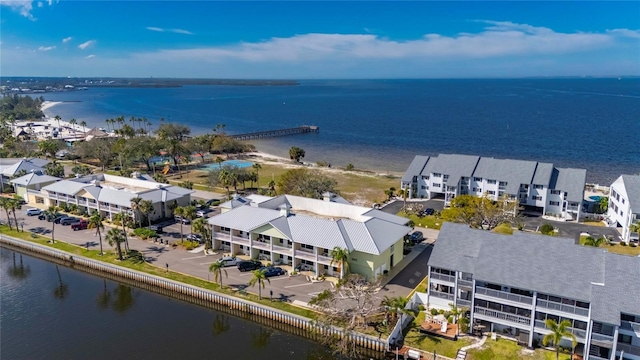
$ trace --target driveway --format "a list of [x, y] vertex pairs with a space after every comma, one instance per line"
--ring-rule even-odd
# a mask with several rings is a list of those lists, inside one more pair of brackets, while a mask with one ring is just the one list
[[[412, 204], [421, 204], [425, 210], [427, 208], [432, 208], [437, 211], [443, 210], [444, 206], [444, 201], [440, 199], [424, 200], [420, 200], [412, 199], [407, 201], [407, 205]], [[402, 208], [405, 202], [401, 199], [397, 199], [387, 204], [379, 210], [392, 214], [397, 214]]]
[[558, 236], [573, 238], [578, 241], [581, 233], [587, 232], [592, 236], [597, 238], [603, 235], [607, 236], [619, 241], [620, 235], [616, 229], [602, 226], [598, 226], [588, 225], [584, 223], [566, 222], [555, 221], [543, 219], [541, 216], [526, 216], [522, 219], [525, 225], [525, 230], [534, 231], [544, 224], [550, 224], [558, 229]]

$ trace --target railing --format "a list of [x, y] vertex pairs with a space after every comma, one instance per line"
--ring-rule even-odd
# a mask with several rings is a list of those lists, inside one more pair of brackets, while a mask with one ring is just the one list
[[318, 262], [321, 262], [329, 264], [333, 261], [333, 258], [326, 256], [322, 255], [318, 255]]
[[240, 237], [236, 236], [232, 236], [232, 241], [235, 243], [245, 245], [250, 245], [250, 240], [247, 238]]
[[611, 348], [613, 345], [613, 340], [614, 340], [613, 336], [606, 335], [593, 332], [592, 332], [591, 336], [592, 344], [603, 347], [606, 347]]
[[470, 307], [471, 305], [471, 301], [462, 299], [457, 299], [456, 302], [458, 307]]
[[68, 253], [55, 249], [0, 235], [0, 242], [12, 246], [43, 255], [82, 267], [114, 276], [125, 281], [132, 281], [144, 289], [159, 289], [170, 292], [175, 297], [192, 299], [209, 304], [219, 304], [231, 309], [260, 318], [270, 319], [278, 323], [284, 323], [300, 329], [307, 333], [313, 332], [322, 337], [348, 337], [350, 341], [361, 347], [379, 352], [389, 351], [389, 345], [387, 341], [364, 334], [350, 332], [346, 333], [340, 328], [333, 326], [323, 326], [308, 318], [271, 308], [249, 301], [164, 278], [128, 269], [115, 265], [107, 264], [77, 255]]
[[478, 307], [474, 307], [474, 315], [482, 315], [511, 322], [523, 325], [530, 325], [531, 320], [530, 318], [517, 315], [494, 310], [487, 309]]
[[[571, 327], [565, 328], [572, 333], [578, 338], [582, 339], [586, 339], [586, 330], [579, 329]], [[535, 320], [535, 327], [542, 329], [548, 330], [550, 331], [546, 326], [545, 322], [541, 320]]]
[[616, 347], [618, 352], [619, 351], [624, 351], [625, 354], [630, 354], [638, 356], [640, 356], [640, 346], [636, 346], [624, 343], [619, 342]]
[[40, 190], [36, 190], [27, 188], [27, 193], [35, 194], [38, 195], [42, 195], [42, 192]]
[[476, 295], [480, 294], [481, 295], [485, 295], [491, 297], [498, 298], [511, 301], [522, 303], [530, 305], [533, 303], [533, 298], [531, 297], [495, 290], [483, 287], [477, 286], [475, 291]]
[[588, 359], [591, 360], [610, 360], [607, 358], [603, 358], [595, 355], [589, 354]]
[[621, 322], [621, 326], [619, 326], [623, 329], [640, 333], [640, 323], [630, 321], [626, 321], [624, 320], [622, 321]]
[[315, 254], [307, 251], [304, 251], [297, 249], [296, 248], [295, 253], [296, 258], [298, 258], [307, 260], [311, 261], [316, 262], [316, 259]]
[[[271, 246], [269, 243], [265, 243], [257, 241], [254, 240], [252, 244], [253, 247], [259, 249], [267, 250], [271, 250]], [[238, 238], [234, 238], [235, 241]]]
[[220, 240], [230, 241], [231, 236], [230, 235], [230, 234], [218, 232], [215, 232], [214, 234], [214, 238]]
[[473, 284], [471, 280], [458, 279], [458, 286], [463, 286], [471, 288]]
[[552, 302], [545, 300], [537, 299], [537, 306], [544, 308], [555, 310], [587, 317], [589, 312], [588, 309], [576, 307], [571, 305], [568, 305]]
[[290, 255], [291, 253], [292, 248], [275, 245], [273, 245], [273, 251], [283, 252]]
[[452, 283], [456, 282], [455, 281], [455, 276], [451, 275], [447, 275], [434, 272], [431, 272], [429, 278], [432, 280], [440, 280]]
[[437, 291], [433, 290], [430, 290], [429, 294], [436, 297], [452, 301], [454, 300], [454, 294], [451, 294]]

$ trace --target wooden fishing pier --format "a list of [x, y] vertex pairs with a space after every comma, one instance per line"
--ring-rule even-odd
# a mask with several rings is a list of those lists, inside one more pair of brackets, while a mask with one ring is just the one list
[[319, 127], [312, 125], [303, 125], [298, 127], [284, 129], [264, 131], [248, 133], [243, 134], [231, 135], [232, 138], [236, 140], [250, 140], [275, 137], [307, 133], [319, 133]]

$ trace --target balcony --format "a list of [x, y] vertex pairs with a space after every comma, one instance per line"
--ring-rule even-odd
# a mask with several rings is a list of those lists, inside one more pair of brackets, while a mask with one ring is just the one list
[[629, 321], [622, 320], [620, 328], [626, 330], [634, 332], [640, 334], [640, 323]]
[[[254, 240], [252, 244], [253, 248], [271, 251], [271, 246], [270, 242], [263, 242], [255, 240]], [[234, 238], [234, 240], [236, 239], [238, 238]]]
[[230, 241], [230, 234], [226, 233], [218, 232], [214, 232], [214, 239], [228, 241]]
[[475, 292], [476, 295], [484, 295], [490, 297], [502, 299], [525, 304], [532, 305], [533, 301], [532, 297], [525, 296], [502, 291], [495, 290], [478, 286]]
[[[583, 342], [586, 338], [586, 330], [584, 330], [570, 327], [566, 329], [574, 334], [579, 340], [583, 340]], [[541, 329], [543, 329], [549, 331], [546, 326], [544, 321], [540, 320], [535, 320], [535, 327]]]
[[250, 240], [247, 238], [236, 236], [232, 236], [232, 242], [237, 244], [249, 246], [250, 244]]
[[456, 300], [457, 304], [457, 307], [465, 307], [470, 308], [471, 306], [471, 302], [470, 300], [458, 299]]
[[430, 280], [439, 280], [451, 283], [454, 283], [455, 281], [455, 276], [451, 275], [447, 275], [434, 272], [431, 272], [429, 276]]
[[432, 296], [447, 300], [452, 301], [454, 300], [454, 295], [452, 294], [441, 292], [433, 290], [430, 290], [429, 295]]
[[318, 255], [318, 262], [324, 263], [330, 265], [333, 260], [334, 259], [330, 257], [325, 255]]
[[509, 313], [477, 307], [474, 307], [474, 315], [479, 315], [502, 320], [506, 321], [520, 325], [525, 325], [529, 326], [531, 321], [530, 318], [517, 315]]
[[290, 256], [292, 248], [283, 246], [273, 245], [273, 251], [286, 254]]
[[472, 288], [473, 285], [472, 280], [470, 280], [458, 279], [458, 286], [469, 287], [467, 288]]
[[591, 343], [593, 344], [601, 347], [612, 348], [614, 339], [613, 336], [592, 332], [591, 339]]
[[636, 346], [624, 343], [618, 343], [616, 347], [618, 352], [619, 351], [624, 351], [625, 354], [629, 354], [633, 355], [640, 356], [640, 346]]
[[587, 317], [589, 312], [589, 309], [582, 308], [558, 303], [552, 302], [545, 300], [537, 299], [537, 306], [548, 309], [555, 310], [563, 312], [582, 316]]
[[295, 252], [295, 257], [297, 258], [306, 260], [316, 262], [316, 258], [315, 253], [309, 251], [299, 250], [301, 249], [296, 249]]

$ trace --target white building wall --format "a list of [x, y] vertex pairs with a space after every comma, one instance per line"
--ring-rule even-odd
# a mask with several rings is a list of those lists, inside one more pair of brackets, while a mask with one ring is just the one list
[[622, 228], [622, 238], [625, 242], [629, 242], [630, 238], [630, 227], [635, 217], [629, 203], [627, 194], [623, 185], [622, 179], [620, 176], [611, 186], [611, 190], [609, 196], [609, 203], [607, 213], [610, 223], [619, 224]]

